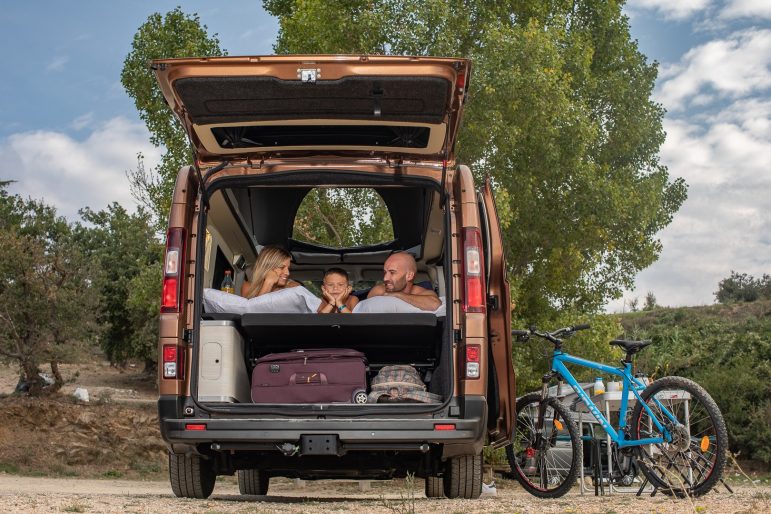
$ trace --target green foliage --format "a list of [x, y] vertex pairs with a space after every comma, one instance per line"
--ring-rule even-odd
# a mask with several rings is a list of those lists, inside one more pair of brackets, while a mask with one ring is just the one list
[[759, 280], [748, 274], [740, 274], [731, 270], [731, 275], [719, 282], [718, 291], [715, 293], [716, 299], [719, 303], [726, 304], [734, 302], [751, 302], [760, 299], [771, 299], [771, 276], [764, 274]]
[[53, 390], [58, 389], [64, 383], [58, 371], [58, 363], [72, 352], [79, 343], [89, 338], [96, 330], [93, 318], [83, 314], [93, 312], [97, 297], [91, 283], [88, 262], [70, 226], [64, 218], [57, 216], [54, 208], [36, 200], [25, 200], [16, 195], [10, 195], [0, 186], [0, 359], [18, 362], [25, 381], [30, 384], [30, 394], [37, 395], [43, 391], [38, 369], [43, 362], [49, 362], [56, 380]]
[[[566, 340], [563, 348], [569, 353], [588, 359], [610, 364], [616, 363], [624, 354], [618, 349], [607, 344], [623, 330], [616, 316], [598, 314], [589, 316], [574, 312], [565, 311], [551, 318], [545, 318], [535, 323], [540, 331], [552, 331], [565, 326], [587, 323], [591, 325], [591, 329], [578, 332], [572, 337]], [[549, 359], [554, 345], [544, 340], [533, 336], [527, 342], [513, 342], [513, 359], [517, 383], [517, 396], [540, 389], [542, 376], [549, 370]], [[579, 381], [591, 381], [596, 375], [596, 371], [569, 366], [570, 370]], [[520, 329], [529, 327], [523, 320], [512, 319], [512, 329]]]
[[131, 52], [125, 58], [121, 76], [121, 82], [129, 96], [133, 99], [141, 117], [150, 132], [150, 141], [157, 146], [162, 146], [166, 149], [159, 167], [153, 170], [145, 170], [142, 155], [138, 155], [138, 168], [128, 174], [132, 185], [132, 192], [143, 205], [152, 209], [158, 223], [164, 222], [169, 211], [173, 188], [179, 168], [191, 162], [192, 157], [185, 133], [167, 106], [149, 65], [150, 59], [203, 56], [220, 56], [227, 53], [220, 49], [217, 36], [208, 36], [205, 25], [201, 25], [198, 14], [187, 15], [178, 7], [162, 16], [158, 13], [151, 14], [134, 36]]
[[300, 240], [337, 248], [370, 245], [390, 241], [394, 238], [390, 215], [384, 202], [374, 189], [343, 188], [314, 188], [306, 196], [298, 209], [293, 228], [293, 238]]
[[653, 376], [680, 375], [691, 378], [703, 386], [717, 402], [727, 422], [732, 451], [740, 451], [743, 458], [753, 458], [771, 464], [771, 430], [769, 423], [771, 412], [771, 301], [763, 300], [748, 304], [670, 309], [661, 308], [654, 311], [628, 314], [621, 318], [628, 337], [650, 339], [655, 342], [637, 357], [637, 365], [651, 372]]
[[79, 236], [93, 263], [93, 285], [100, 299], [96, 317], [104, 329], [100, 339], [101, 346], [111, 363], [123, 365], [130, 358], [138, 358], [150, 362], [155, 360], [155, 356], [161, 287], [161, 270], [162, 246], [155, 238], [149, 214], [141, 208], [134, 214], [130, 214], [120, 205], [113, 203], [104, 211], [95, 212], [87, 208], [81, 211], [82, 218], [89, 223], [91, 227], [80, 227]]
[[645, 302], [643, 308], [644, 311], [649, 311], [658, 308], [657, 301], [655, 296], [653, 292], [649, 291], [645, 297]]
[[599, 0], [575, 2], [494, 2], [459, 0], [351, 0], [343, 2], [271, 0], [262, 2], [267, 11], [279, 17], [280, 33], [274, 49], [279, 53], [378, 53], [424, 55], [454, 55], [472, 58], [474, 66], [462, 133], [457, 147], [458, 161], [471, 164], [476, 176], [491, 175], [496, 187], [512, 281], [520, 315], [531, 320], [563, 309], [591, 312], [630, 286], [637, 272], [655, 261], [662, 247], [654, 235], [668, 224], [686, 197], [686, 186], [681, 179], [670, 182], [667, 171], [658, 161], [658, 149], [664, 140], [662, 107], [650, 100], [658, 69], [641, 54], [630, 36], [627, 18], [621, 12], [622, 2]]

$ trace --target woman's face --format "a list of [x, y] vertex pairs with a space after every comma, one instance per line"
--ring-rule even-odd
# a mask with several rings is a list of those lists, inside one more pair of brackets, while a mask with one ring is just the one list
[[323, 283], [325, 288], [329, 293], [333, 295], [337, 295], [344, 292], [348, 286], [348, 282], [346, 278], [340, 274], [334, 273], [330, 273], [324, 278]]
[[286, 259], [280, 266], [273, 270], [278, 274], [278, 280], [276, 283], [277, 286], [282, 287], [286, 286], [290, 275], [290, 259]]

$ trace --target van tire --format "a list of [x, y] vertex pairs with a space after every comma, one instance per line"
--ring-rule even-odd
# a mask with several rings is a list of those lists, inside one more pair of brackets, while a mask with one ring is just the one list
[[213, 469], [211, 462], [198, 455], [180, 455], [169, 452], [169, 473], [172, 490], [177, 497], [204, 499], [209, 497], [213, 491], [216, 479], [216, 474]]
[[442, 477], [427, 476], [425, 480], [425, 494], [427, 498], [444, 498], [444, 485]]
[[265, 472], [258, 469], [248, 469], [246, 470], [237, 470], [238, 478], [239, 490], [242, 495], [266, 495], [268, 491], [270, 477]]
[[476, 499], [481, 495], [482, 483], [482, 456], [481, 455], [463, 455], [454, 457], [448, 460], [443, 478], [444, 492], [446, 497], [452, 499], [456, 498], [471, 499]]

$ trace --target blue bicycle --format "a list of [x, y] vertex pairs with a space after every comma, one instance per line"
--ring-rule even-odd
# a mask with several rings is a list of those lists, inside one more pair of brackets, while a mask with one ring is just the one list
[[[523, 396], [516, 403], [517, 418], [513, 443], [506, 449], [509, 463], [517, 479], [528, 492], [543, 499], [563, 496], [574, 484], [579, 470], [582, 442], [577, 426], [570, 411], [559, 399], [549, 396], [549, 383], [556, 378], [569, 384], [589, 411], [603, 427], [618, 451], [629, 457], [652, 485], [667, 494], [679, 497], [704, 495], [721, 479], [725, 467], [728, 438], [724, 420], [715, 402], [701, 386], [686, 378], [674, 376], [663, 377], [646, 386], [641, 380], [633, 375], [632, 358], [651, 341], [612, 340], [609, 344], [621, 347], [627, 354], [618, 368], [573, 356], [562, 351], [563, 340], [581, 330], [588, 329], [589, 325], [578, 325], [551, 332], [539, 332], [534, 326], [529, 330], [514, 330], [511, 334], [526, 342], [533, 335], [547, 340], [554, 345], [550, 372], [543, 376], [543, 390]], [[568, 364], [597, 370], [604, 374], [620, 377], [623, 384], [621, 392], [618, 425], [613, 426], [569, 371]]]

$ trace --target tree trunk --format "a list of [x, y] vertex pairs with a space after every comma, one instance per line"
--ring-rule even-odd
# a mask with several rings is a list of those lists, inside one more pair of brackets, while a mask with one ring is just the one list
[[59, 364], [57, 360], [52, 359], [50, 363], [52, 372], [55, 380], [53, 385], [51, 385], [48, 392], [51, 393], [55, 393], [59, 391], [63, 385], [64, 381], [59, 368]]
[[39, 368], [36, 362], [26, 359], [22, 361], [22, 368], [25, 376], [24, 377], [25, 382], [29, 385], [28, 394], [31, 396], [39, 396], [42, 391], [42, 386]]

